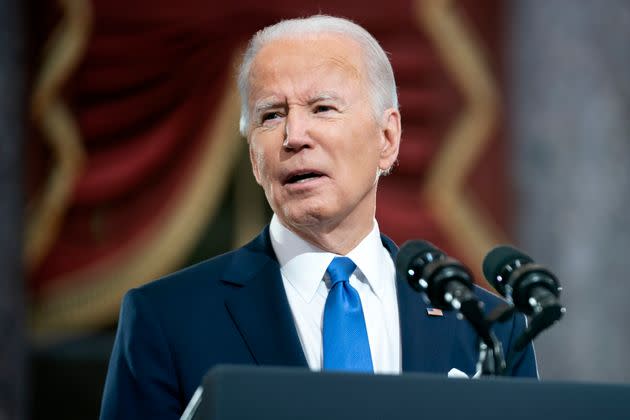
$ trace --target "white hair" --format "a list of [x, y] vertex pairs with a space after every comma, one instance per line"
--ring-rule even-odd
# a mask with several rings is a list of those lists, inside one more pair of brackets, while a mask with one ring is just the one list
[[316, 15], [305, 18], [299, 18], [281, 21], [257, 32], [250, 41], [238, 73], [238, 86], [241, 98], [240, 132], [245, 137], [250, 121], [248, 102], [249, 98], [249, 78], [253, 60], [258, 53], [264, 46], [273, 41], [284, 38], [295, 38], [312, 35], [331, 34], [340, 34], [358, 42], [363, 52], [363, 56], [367, 71], [367, 77], [370, 88], [370, 94], [375, 115], [379, 115], [388, 108], [398, 108], [398, 101], [395, 81], [392, 67], [385, 52], [374, 37], [362, 27], [347, 19], [324, 15]]

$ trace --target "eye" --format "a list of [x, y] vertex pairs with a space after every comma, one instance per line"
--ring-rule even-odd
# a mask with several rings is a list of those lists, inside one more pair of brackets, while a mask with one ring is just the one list
[[333, 106], [329, 105], [316, 105], [314, 109], [315, 114], [316, 113], [319, 113], [331, 111], [335, 110], [335, 108]]
[[264, 113], [261, 117], [262, 122], [263, 122], [275, 119], [281, 117], [281, 116], [280, 112], [274, 111], [272, 112], [268, 112]]

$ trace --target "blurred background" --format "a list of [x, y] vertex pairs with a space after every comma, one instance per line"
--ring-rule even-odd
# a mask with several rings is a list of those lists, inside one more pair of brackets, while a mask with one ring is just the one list
[[399, 244], [414, 237], [429, 240], [477, 270], [477, 283], [489, 288], [480, 271], [482, 257], [497, 243], [513, 243], [556, 272], [564, 288], [562, 299], [568, 311], [563, 321], [535, 341], [543, 380], [630, 382], [628, 318], [630, 289], [626, 279], [630, 248], [630, 53], [630, 3], [623, 0], [577, 2], [570, 0], [390, 0], [386, 2], [358, 0], [212, 2], [208, 0], [47, 0], [41, 1], [3, 0], [0, 4], [0, 216], [0, 419], [96, 418], [121, 299], [126, 291], [189, 264], [227, 251], [248, 241], [269, 221], [270, 211], [250, 172], [245, 140], [238, 135], [239, 102], [233, 75], [248, 38], [257, 30], [280, 19], [322, 13], [348, 17], [371, 31], [390, 55], [398, 83], [404, 131], [399, 164], [393, 174], [381, 180], [377, 216], [381, 229]]

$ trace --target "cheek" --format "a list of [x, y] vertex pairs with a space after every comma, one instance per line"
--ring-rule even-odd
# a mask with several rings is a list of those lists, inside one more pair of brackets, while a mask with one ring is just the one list
[[264, 150], [257, 144], [259, 143], [250, 142], [249, 149], [249, 153], [250, 161], [252, 166], [252, 170], [258, 184], [262, 184], [263, 180], [263, 176], [265, 172], [264, 163], [265, 162], [264, 155]]
[[348, 137], [352, 141], [347, 143], [347, 147], [344, 148], [344, 157], [350, 161], [353, 168], [362, 168], [364, 172], [374, 168], [375, 172], [379, 162], [378, 137], [378, 133], [372, 130], [367, 130], [364, 128], [358, 128], [349, 133]]
[[259, 150], [255, 155], [255, 157], [257, 164], [260, 180], [263, 184], [264, 183], [268, 180], [269, 176], [269, 171], [266, 165], [267, 164], [267, 160], [265, 158], [265, 154], [263, 150]]
[[275, 163], [272, 157], [275, 151], [266, 149], [260, 145], [252, 149], [252, 159], [256, 169], [254, 170], [258, 183], [266, 190], [272, 187], [274, 179], [274, 173], [276, 172]]

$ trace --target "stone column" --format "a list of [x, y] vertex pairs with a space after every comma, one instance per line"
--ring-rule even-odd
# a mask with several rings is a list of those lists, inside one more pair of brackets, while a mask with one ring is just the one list
[[23, 419], [25, 415], [25, 373], [26, 349], [24, 337], [24, 287], [21, 261], [22, 239], [22, 230], [21, 151], [24, 137], [25, 113], [25, 61], [23, 19], [24, 3], [20, 0], [6, 0], [0, 2], [0, 70], [0, 419]]
[[564, 287], [562, 298], [568, 310], [565, 319], [541, 336], [536, 343], [542, 378], [606, 381], [630, 381], [630, 335], [628, 328], [630, 316], [630, 3], [626, 0], [579, 1], [569, 0], [514, 0], [508, 21], [511, 34], [507, 54], [511, 70], [510, 109], [514, 156], [513, 166], [518, 194], [518, 244], [538, 261], [554, 269]]

